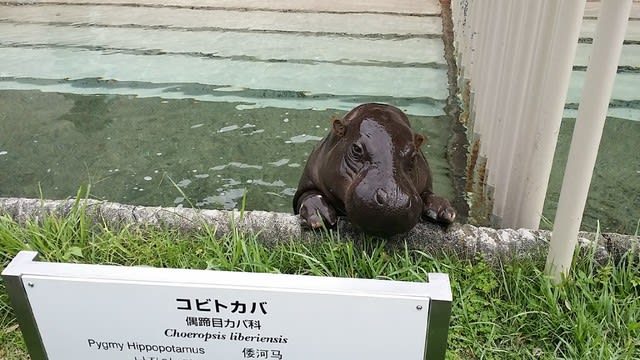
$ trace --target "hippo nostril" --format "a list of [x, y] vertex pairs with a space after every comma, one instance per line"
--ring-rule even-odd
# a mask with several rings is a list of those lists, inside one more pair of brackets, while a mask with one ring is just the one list
[[407, 209], [411, 208], [412, 203], [411, 198], [409, 198], [406, 203], [404, 208]]
[[382, 189], [378, 189], [375, 194], [375, 201], [380, 205], [385, 205], [387, 202], [387, 193]]

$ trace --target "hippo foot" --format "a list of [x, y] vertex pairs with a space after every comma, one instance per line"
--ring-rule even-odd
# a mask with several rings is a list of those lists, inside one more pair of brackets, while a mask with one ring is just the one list
[[435, 222], [446, 224], [450, 224], [454, 221], [456, 216], [456, 212], [450, 204], [448, 200], [442, 197], [431, 194], [422, 197], [424, 202], [423, 217]]
[[327, 203], [324, 197], [319, 194], [315, 194], [304, 199], [299, 209], [299, 213], [305, 223], [313, 229], [321, 228], [323, 224], [329, 227], [333, 227], [337, 222], [337, 218], [335, 209]]

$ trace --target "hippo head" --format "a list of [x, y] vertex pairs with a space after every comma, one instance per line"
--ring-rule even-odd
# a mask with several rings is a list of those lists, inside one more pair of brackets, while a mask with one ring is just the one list
[[405, 114], [397, 108], [378, 104], [369, 104], [366, 108], [358, 107], [345, 116], [343, 120], [333, 119], [333, 134], [340, 139], [338, 143], [342, 157], [340, 171], [346, 185], [343, 196], [344, 205], [348, 218], [357, 226], [369, 233], [384, 236], [407, 232], [416, 225], [420, 218], [424, 206], [416, 186], [424, 167], [425, 160], [420, 149], [425, 137], [413, 132]]

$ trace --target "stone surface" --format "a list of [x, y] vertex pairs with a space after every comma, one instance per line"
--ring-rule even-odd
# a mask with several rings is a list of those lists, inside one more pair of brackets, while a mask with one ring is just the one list
[[[111, 228], [119, 228], [125, 226], [148, 226], [171, 229], [187, 232], [201, 230], [205, 224], [214, 228], [218, 237], [235, 231], [256, 235], [257, 240], [269, 245], [292, 241], [320, 241], [320, 233], [303, 228], [300, 218], [291, 214], [260, 211], [236, 211], [202, 210], [187, 208], [146, 207], [91, 200], [83, 200], [78, 204], [73, 200], [45, 200], [22, 198], [0, 198], [0, 215], [7, 215], [22, 224], [31, 221], [38, 221], [47, 215], [67, 215], [77, 206], [85, 206], [87, 216], [94, 221], [102, 223]], [[546, 252], [551, 232], [522, 229], [496, 229], [484, 227], [477, 227], [467, 224], [454, 224], [446, 228], [430, 223], [423, 222], [419, 224], [407, 234], [395, 236], [388, 241], [393, 246], [402, 246], [406, 243], [408, 248], [421, 250], [431, 254], [453, 253], [467, 257], [482, 255], [492, 258], [513, 258], [530, 256]], [[596, 259], [604, 260], [611, 256], [618, 258], [633, 246], [638, 247], [640, 242], [636, 236], [604, 233], [597, 240], [595, 233], [580, 232], [579, 244], [581, 248], [588, 250], [595, 246]], [[341, 218], [333, 237], [342, 241], [364, 241], [366, 237], [345, 220]]]

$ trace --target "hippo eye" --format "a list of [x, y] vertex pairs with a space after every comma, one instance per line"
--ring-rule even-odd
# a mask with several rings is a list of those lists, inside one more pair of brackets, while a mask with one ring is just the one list
[[351, 148], [354, 155], [358, 156], [362, 156], [364, 152], [363, 147], [358, 144], [354, 143]]

